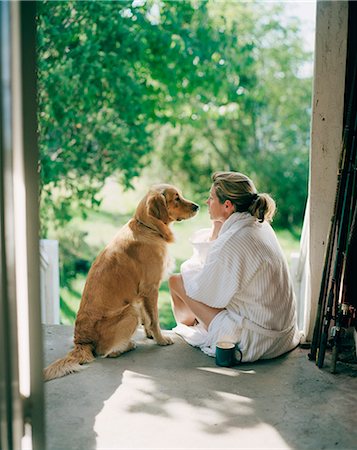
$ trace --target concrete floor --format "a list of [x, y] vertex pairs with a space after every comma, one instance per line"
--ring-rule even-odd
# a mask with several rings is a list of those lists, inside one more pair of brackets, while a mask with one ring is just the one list
[[[339, 365], [339, 374], [333, 375], [326, 369], [320, 370], [307, 359], [307, 351], [299, 348], [288, 354], [274, 360], [243, 364], [238, 369], [217, 367], [214, 360], [188, 345], [170, 331], [175, 341], [174, 346], [160, 347], [146, 339], [139, 329], [136, 340], [139, 348], [116, 359], [98, 359], [81, 372], [45, 384], [47, 443], [48, 450], [136, 449], [339, 449], [357, 449], [357, 367]], [[44, 327], [45, 353], [46, 364], [65, 354], [72, 346], [72, 328], [58, 325]]]

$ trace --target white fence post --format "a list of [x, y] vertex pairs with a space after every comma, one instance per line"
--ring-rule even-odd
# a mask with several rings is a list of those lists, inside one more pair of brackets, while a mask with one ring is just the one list
[[41, 309], [42, 323], [51, 324], [60, 324], [60, 306], [59, 283], [59, 262], [58, 241], [54, 240], [42, 239], [40, 241], [40, 270], [41, 278], [40, 276], [41, 292]]
[[291, 257], [290, 271], [292, 276], [293, 285], [297, 302], [297, 319], [299, 330], [303, 333], [302, 342], [305, 340], [308, 332], [308, 328], [310, 320], [311, 298], [309, 255], [309, 240], [310, 236], [309, 217], [309, 199], [307, 203], [300, 243], [300, 249], [299, 253], [293, 253]]

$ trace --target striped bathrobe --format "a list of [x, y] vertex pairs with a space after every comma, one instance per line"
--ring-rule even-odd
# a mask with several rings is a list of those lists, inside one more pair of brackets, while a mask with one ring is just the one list
[[216, 240], [208, 242], [209, 230], [202, 230], [194, 236], [192, 241], [194, 252], [192, 257], [181, 265], [181, 272], [186, 293], [189, 297], [213, 307], [224, 308], [212, 321], [207, 331], [201, 324], [191, 328], [179, 323], [174, 330], [192, 345], [199, 347], [210, 356], [215, 356], [216, 341], [223, 340], [238, 343], [245, 362], [276, 357], [296, 347], [300, 339], [300, 334], [297, 328], [295, 300], [287, 264], [273, 229], [267, 222], [261, 223], [248, 213], [234, 213], [224, 223]]

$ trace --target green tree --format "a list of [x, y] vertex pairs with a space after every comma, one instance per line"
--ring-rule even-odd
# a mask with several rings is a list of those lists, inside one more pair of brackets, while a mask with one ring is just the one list
[[[175, 121], [167, 121], [165, 127], [156, 128], [161, 151], [161, 161], [173, 178], [179, 172], [179, 180], [184, 174], [197, 193], [206, 195], [210, 182], [209, 175], [216, 170], [238, 170], [249, 174], [257, 183], [259, 189], [270, 192], [276, 199], [279, 207], [276, 221], [278, 225], [290, 227], [302, 221], [307, 189], [308, 160], [311, 90], [311, 78], [302, 76], [298, 68], [311, 59], [311, 54], [304, 52], [297, 22], [292, 21], [284, 26], [280, 23], [282, 12], [281, 7], [254, 3], [208, 2], [207, 7], [208, 13], [207, 26], [224, 35], [224, 39], [211, 55], [211, 60], [216, 63], [211, 74], [205, 67], [198, 49], [195, 57], [203, 79], [201, 83], [185, 83], [185, 87], [191, 85], [190, 95], [185, 103], [175, 102]], [[190, 23], [190, 29], [195, 30], [194, 25]]]
[[82, 211], [98, 203], [97, 195], [106, 178], [114, 172], [119, 171], [121, 182], [126, 186], [130, 186], [130, 181], [139, 174], [143, 166], [143, 156], [152, 150], [152, 143], [147, 127], [154, 119], [155, 88], [146, 83], [145, 66], [142, 62], [146, 49], [145, 41], [142, 37], [152, 25], [143, 16], [136, 21], [127, 19], [127, 8], [132, 2], [57, 2], [46, 1], [38, 3], [39, 136], [41, 164], [41, 216], [44, 229], [49, 222], [62, 224], [69, 220], [75, 212]]
[[206, 194], [210, 183], [209, 176], [215, 170], [227, 169], [244, 171], [256, 179], [259, 189], [270, 192], [277, 198], [280, 214], [277, 221], [286, 226], [301, 220], [306, 192], [308, 153], [310, 92], [311, 80], [299, 76], [298, 67], [311, 57], [301, 49], [301, 41], [296, 24], [280, 25], [280, 9], [259, 3], [201, 1], [155, 1], [136, 0], [116, 2], [72, 1], [64, 2], [38, 1], [39, 13], [39, 123], [40, 127], [42, 224], [68, 221], [75, 212], [82, 211], [99, 201], [97, 195], [107, 176], [118, 172], [123, 185], [128, 187], [145, 165], [153, 161], [167, 177], [181, 185], [187, 183], [199, 198]]

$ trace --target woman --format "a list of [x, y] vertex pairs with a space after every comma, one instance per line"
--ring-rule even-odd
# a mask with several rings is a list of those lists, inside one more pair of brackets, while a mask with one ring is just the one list
[[238, 343], [243, 355], [243, 362], [276, 357], [292, 349], [298, 345], [300, 337], [296, 322], [295, 299], [286, 261], [274, 232], [269, 224], [275, 212], [275, 202], [268, 194], [258, 193], [252, 181], [245, 175], [235, 172], [216, 172], [212, 178], [213, 182], [207, 203], [213, 226], [211, 231], [203, 230], [194, 237], [194, 256], [181, 265], [181, 274], [171, 276], [169, 280], [173, 309], [178, 326], [174, 330], [192, 345], [198, 346], [210, 356], [214, 356], [216, 343], [221, 340]]

